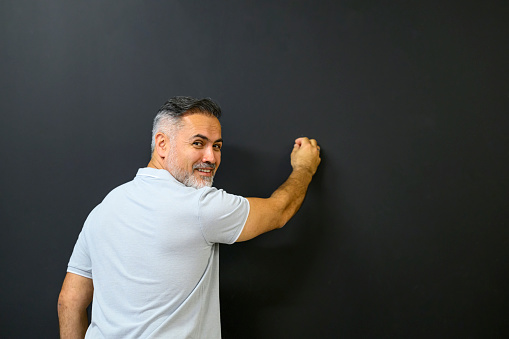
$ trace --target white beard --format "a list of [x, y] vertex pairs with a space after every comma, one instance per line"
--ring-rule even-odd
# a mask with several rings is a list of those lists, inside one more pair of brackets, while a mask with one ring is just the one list
[[200, 180], [193, 174], [195, 173], [190, 173], [178, 167], [172, 165], [168, 166], [170, 172], [178, 181], [182, 183], [186, 186], [191, 187], [198, 189], [205, 187], [211, 187], [213, 183], [213, 176], [209, 177], [205, 176], [200, 176]]
[[[214, 175], [210, 176], [201, 176], [199, 180], [194, 174], [195, 168], [199, 168], [203, 163], [193, 165], [193, 169], [192, 172], [188, 172], [184, 169], [180, 168], [176, 165], [177, 161], [175, 152], [172, 150], [169, 155], [167, 163], [167, 167], [170, 173], [177, 180], [186, 186], [191, 187], [198, 189], [205, 187], [211, 187], [213, 183], [213, 179]], [[206, 165], [209, 167], [213, 166], [215, 169], [215, 165]]]

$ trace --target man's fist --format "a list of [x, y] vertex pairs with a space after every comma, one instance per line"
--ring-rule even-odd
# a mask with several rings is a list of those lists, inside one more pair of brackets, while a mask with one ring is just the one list
[[316, 173], [317, 168], [321, 161], [320, 154], [320, 148], [317, 144], [317, 141], [314, 139], [310, 139], [306, 137], [302, 137], [295, 140], [295, 144], [291, 156], [291, 164], [294, 170], [300, 169], [304, 169], [308, 171], [313, 175]]

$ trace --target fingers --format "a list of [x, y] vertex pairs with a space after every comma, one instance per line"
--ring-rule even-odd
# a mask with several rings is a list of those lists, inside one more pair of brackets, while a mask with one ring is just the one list
[[315, 147], [317, 147], [317, 141], [314, 139], [310, 139], [306, 137], [301, 137], [295, 140], [295, 144], [301, 146], [305, 144], [310, 144]]
[[292, 153], [298, 150], [302, 147], [308, 145], [309, 145], [317, 150], [319, 157], [320, 151], [320, 146], [318, 146], [316, 139], [310, 139], [306, 137], [301, 137], [297, 139], [296, 139]]

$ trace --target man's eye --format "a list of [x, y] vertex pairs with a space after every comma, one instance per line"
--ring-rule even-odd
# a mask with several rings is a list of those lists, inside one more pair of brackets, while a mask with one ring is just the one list
[[220, 150], [222, 147], [223, 146], [219, 144], [215, 144], [214, 147], [215, 149]]
[[197, 146], [201, 146], [204, 144], [200, 141], [196, 141], [192, 143], [194, 144], [193, 145]]

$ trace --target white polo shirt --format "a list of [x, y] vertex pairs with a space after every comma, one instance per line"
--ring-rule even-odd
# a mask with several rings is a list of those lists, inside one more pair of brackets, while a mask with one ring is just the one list
[[80, 234], [69, 262], [67, 271], [93, 279], [94, 289], [91, 324], [85, 338], [221, 338], [219, 307], [219, 243], [233, 244], [241, 233], [250, 210], [247, 199], [210, 187], [198, 189], [188, 187], [177, 181], [168, 171], [149, 168], [141, 168], [134, 180], [116, 188], [90, 213]]

